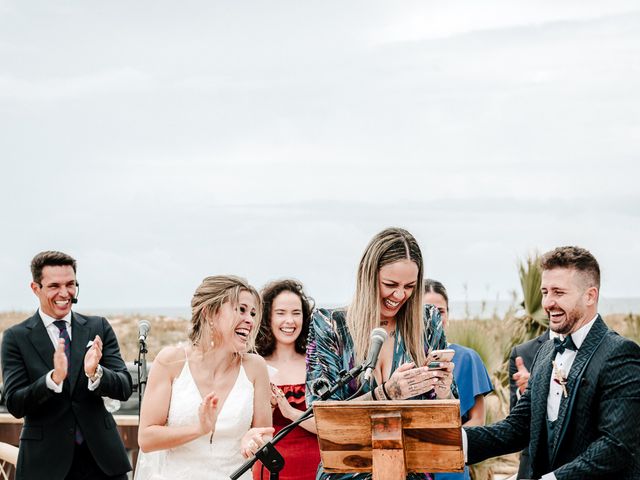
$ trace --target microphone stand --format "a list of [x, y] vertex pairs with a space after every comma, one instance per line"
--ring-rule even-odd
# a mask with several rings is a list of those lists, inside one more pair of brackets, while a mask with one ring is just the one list
[[147, 369], [146, 354], [148, 353], [146, 343], [146, 339], [142, 337], [139, 340], [139, 346], [138, 359], [134, 362], [137, 366], [138, 380], [138, 395], [139, 399], [138, 410], [138, 415], [140, 415], [140, 411], [142, 399], [144, 394], [144, 390], [146, 386], [147, 380]]
[[[259, 459], [270, 473], [269, 480], [278, 480], [279, 476], [279, 472], [284, 466], [284, 459], [274, 446], [298, 425], [305, 420], [313, 416], [313, 406], [310, 406], [299, 418], [279, 431], [270, 441], [265, 443], [256, 453], [252, 458], [248, 460], [240, 467], [229, 476], [233, 480], [238, 480], [240, 476], [250, 469]], [[369, 366], [366, 362], [348, 371], [343, 370], [339, 373], [340, 377], [334, 385], [329, 388], [324, 387], [317, 392], [320, 400], [326, 400], [346, 384], [359, 376], [361, 372]]]

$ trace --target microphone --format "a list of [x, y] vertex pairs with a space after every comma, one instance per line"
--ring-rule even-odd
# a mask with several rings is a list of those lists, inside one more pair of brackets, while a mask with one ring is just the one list
[[327, 379], [323, 377], [319, 377], [311, 382], [310, 389], [313, 395], [322, 398], [323, 394], [329, 389], [331, 385]]
[[77, 304], [78, 302], [79, 288], [79, 284], [76, 280], [76, 294], [71, 299], [71, 303], [73, 304]]
[[139, 332], [138, 330], [139, 338], [139, 342], [143, 343], [145, 342], [148, 335], [151, 327], [150, 323], [146, 320], [141, 320], [139, 323]]
[[377, 362], [382, 346], [388, 337], [387, 331], [379, 327], [372, 330], [370, 338], [369, 353], [368, 357], [365, 363], [366, 368], [363, 379], [367, 383], [370, 379]]

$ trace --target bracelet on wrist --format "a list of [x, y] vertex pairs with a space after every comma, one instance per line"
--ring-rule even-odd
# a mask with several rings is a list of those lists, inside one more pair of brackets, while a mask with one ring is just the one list
[[378, 392], [377, 393], [377, 399], [381, 401], [388, 400], [382, 388], [382, 384], [377, 387]]
[[391, 396], [390, 396], [385, 387], [386, 382], [386, 381], [381, 384], [382, 390], [387, 400], [392, 400]]
[[376, 394], [377, 387], [371, 390], [371, 395], [372, 399], [378, 401], [376, 400], [380, 400], [379, 399]]

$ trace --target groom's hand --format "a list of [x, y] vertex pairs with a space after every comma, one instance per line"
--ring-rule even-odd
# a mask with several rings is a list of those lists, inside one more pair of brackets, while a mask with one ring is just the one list
[[52, 375], [52, 379], [58, 386], [66, 379], [68, 370], [68, 361], [67, 357], [65, 353], [65, 343], [64, 339], [58, 339], [58, 344], [55, 349], [53, 357], [53, 361], [54, 369]]
[[101, 339], [97, 334], [90, 347], [87, 351], [84, 358], [84, 370], [86, 375], [90, 378], [94, 376], [99, 363], [102, 356], [102, 349], [103, 345]]
[[525, 366], [522, 357], [518, 356], [515, 360], [516, 368], [517, 366], [517, 372], [513, 374], [512, 378], [515, 382], [517, 387], [522, 395], [526, 389], [528, 385], [528, 381], [530, 376], [530, 373]]

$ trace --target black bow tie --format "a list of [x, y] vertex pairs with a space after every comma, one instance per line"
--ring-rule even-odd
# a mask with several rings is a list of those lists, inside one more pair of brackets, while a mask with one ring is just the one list
[[570, 335], [567, 335], [563, 341], [559, 337], [554, 338], [554, 347], [557, 353], [563, 354], [566, 349], [576, 351], [578, 350]]

